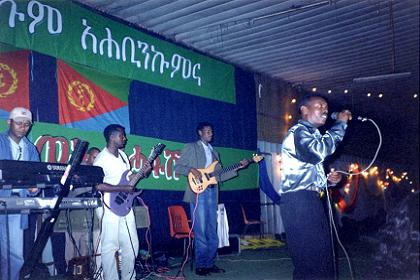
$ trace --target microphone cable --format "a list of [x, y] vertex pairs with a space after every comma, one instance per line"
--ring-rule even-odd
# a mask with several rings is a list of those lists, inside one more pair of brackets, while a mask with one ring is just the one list
[[[199, 193], [196, 193], [196, 200], [194, 208], [192, 213], [191, 214], [192, 220], [190, 229], [188, 233], [188, 244], [186, 250], [185, 255], [180, 268], [175, 277], [176, 278], [178, 278], [181, 274], [184, 278], [184, 268], [189, 259], [189, 254], [191, 246], [193, 245], [192, 250], [196, 249], [194, 247], [194, 242], [192, 235], [193, 235], [193, 231], [195, 224], [195, 216], [199, 201]], [[193, 262], [194, 254], [192, 251], [191, 260], [189, 261]]]
[[373, 158], [366, 168], [356, 173], [352, 173], [344, 171], [337, 170], [334, 172], [340, 173], [346, 175], [358, 175], [363, 173], [367, 171], [374, 163], [375, 162], [380, 150], [382, 143], [382, 135], [379, 126], [371, 119], [358, 116], [357, 119], [362, 122], [370, 121], [375, 127], [377, 130], [379, 138], [379, 143]]
[[[330, 195], [327, 187], [325, 187], [326, 197], [327, 195], [328, 212], [330, 227], [331, 241], [333, 253], [334, 269], [334, 273], [336, 274], [335, 254], [333, 236], [333, 232], [337, 240], [337, 242], [344, 253], [348, 264], [350, 275], [350, 279], [354, 280], [354, 274], [352, 266], [350, 260], [349, 256], [345, 248], [340, 239], [334, 219], [332, 208]], [[377, 130], [379, 138], [379, 143], [373, 158], [366, 168], [356, 173], [352, 173], [340, 170], [336, 170], [335, 172], [350, 176], [354, 175], [358, 175], [363, 173], [367, 171], [375, 162], [380, 150], [382, 143], [382, 135], [379, 126], [371, 119], [358, 116], [357, 119], [362, 122], [370, 121], [374, 125]]]
[[337, 242], [344, 253], [348, 264], [350, 275], [350, 280], [354, 280], [354, 274], [352, 266], [350, 260], [350, 258], [346, 250], [339, 237], [338, 233], [334, 219], [331, 203], [330, 195], [326, 186], [325, 190], [327, 198], [329, 222], [330, 226], [331, 243], [333, 256], [334, 268], [334, 276], [336, 280], [337, 278], [337, 274], [336, 276], [337, 271], [335, 255], [333, 236], [333, 232], [337, 240]]

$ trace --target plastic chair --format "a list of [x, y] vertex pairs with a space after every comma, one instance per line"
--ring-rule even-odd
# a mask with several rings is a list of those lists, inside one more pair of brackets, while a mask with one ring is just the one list
[[[183, 239], [184, 244], [183, 253], [185, 260], [186, 253], [190, 253], [191, 263], [191, 270], [193, 267], [193, 255], [192, 257], [193, 250], [193, 246], [194, 242], [192, 242], [192, 246], [190, 246], [190, 250], [191, 251], [187, 252], [187, 247], [188, 243], [187, 242], [189, 238], [190, 228], [185, 210], [184, 210], [183, 206], [178, 205], [168, 206], [169, 225], [170, 229], [170, 234], [171, 238], [179, 239]], [[191, 232], [191, 239], [195, 238], [193, 232]]]
[[246, 214], [245, 208], [243, 204], [240, 204], [243, 218], [243, 221], [245, 225], [244, 228], [242, 235], [244, 236], [247, 232], [249, 227], [253, 225], [257, 225], [259, 226], [260, 238], [262, 238], [263, 234], [263, 226], [265, 222], [261, 220], [252, 219], [248, 219], [247, 215]]

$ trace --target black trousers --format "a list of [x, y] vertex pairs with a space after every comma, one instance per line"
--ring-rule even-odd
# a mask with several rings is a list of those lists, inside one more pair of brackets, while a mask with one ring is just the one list
[[286, 241], [289, 253], [293, 261], [294, 267], [293, 279], [334, 279], [334, 264], [329, 224], [323, 203], [318, 193], [313, 191], [298, 191], [282, 195], [280, 204], [281, 214], [286, 234]]

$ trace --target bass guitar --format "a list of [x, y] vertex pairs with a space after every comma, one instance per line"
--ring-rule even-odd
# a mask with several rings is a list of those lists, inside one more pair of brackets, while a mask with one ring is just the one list
[[[188, 175], [188, 182], [191, 189], [194, 193], [200, 193], [204, 192], [206, 188], [210, 185], [217, 184], [217, 177], [222, 174], [236, 169], [241, 166], [241, 163], [237, 163], [233, 165], [219, 170], [215, 172], [215, 168], [218, 162], [219, 161], [213, 161], [207, 168], [201, 169], [196, 169], [202, 174], [201, 179], [197, 179], [191, 171]], [[254, 155], [252, 159], [247, 159], [249, 163], [257, 163], [263, 159], [263, 157], [258, 155]]]
[[[130, 211], [132, 207], [133, 201], [142, 191], [142, 190], [130, 193], [128, 192], [109, 192], [109, 199], [106, 199], [105, 203], [110, 209], [114, 213], [119, 216], [123, 216], [127, 215]], [[118, 185], [126, 185], [135, 186], [138, 181], [146, 177], [144, 173], [144, 166], [140, 171], [133, 176], [130, 180], [127, 180], [127, 175], [130, 171], [128, 170], [123, 173], [121, 177], [120, 181]], [[161, 143], [158, 143], [153, 147], [149, 156], [147, 162], [152, 165], [153, 161], [162, 153], [166, 145]]]

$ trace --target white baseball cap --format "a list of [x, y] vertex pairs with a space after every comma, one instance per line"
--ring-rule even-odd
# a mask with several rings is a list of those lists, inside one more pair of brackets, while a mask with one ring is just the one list
[[32, 123], [32, 114], [28, 109], [21, 107], [16, 107], [10, 112], [9, 119], [13, 119], [15, 121], [22, 121], [26, 120]]

